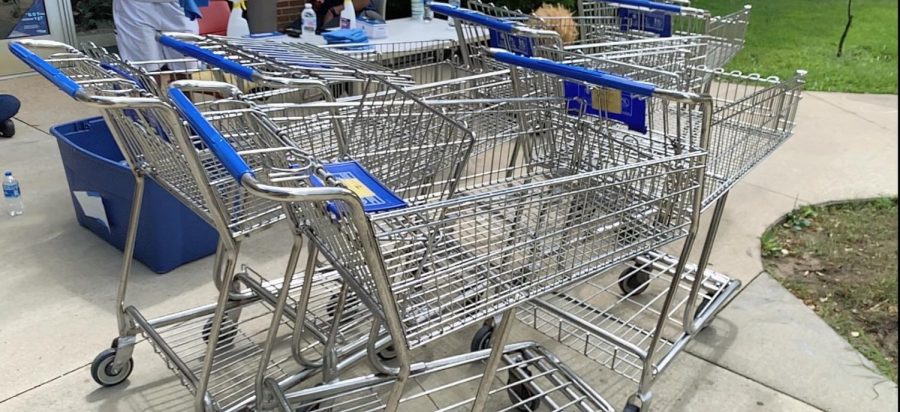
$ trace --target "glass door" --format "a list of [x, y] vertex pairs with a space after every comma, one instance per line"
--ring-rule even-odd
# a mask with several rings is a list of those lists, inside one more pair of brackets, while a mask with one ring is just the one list
[[72, 21], [71, 0], [0, 0], [0, 77], [28, 72], [30, 70], [16, 58], [8, 52], [8, 40], [23, 38], [50, 39], [73, 44], [75, 39], [75, 31]]
[[77, 46], [90, 42], [102, 47], [114, 47], [116, 43], [112, 15], [112, 0], [55, 0], [69, 2], [71, 7], [77, 42]]

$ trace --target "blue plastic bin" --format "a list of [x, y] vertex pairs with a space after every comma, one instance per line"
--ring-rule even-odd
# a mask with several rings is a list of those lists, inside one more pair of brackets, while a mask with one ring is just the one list
[[[57, 140], [78, 222], [120, 250], [124, 248], [134, 187], [134, 178], [103, 119], [96, 117], [54, 126], [51, 131]], [[217, 231], [151, 179], [146, 180], [134, 257], [156, 273], [166, 273], [185, 263], [207, 256], [215, 252], [218, 239]], [[89, 192], [93, 195], [99, 195], [109, 224], [109, 229], [99, 219], [85, 215], [75, 195], [76, 191]]]

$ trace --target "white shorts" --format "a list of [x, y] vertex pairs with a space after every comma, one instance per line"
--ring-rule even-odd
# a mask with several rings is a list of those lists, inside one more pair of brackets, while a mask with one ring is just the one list
[[[116, 31], [116, 37], [119, 53], [123, 60], [137, 62], [183, 58], [184, 56], [158, 43], [155, 36], [159, 32], [180, 32], [197, 34], [199, 30], [198, 23], [187, 18], [177, 0], [113, 0], [113, 14]], [[162, 64], [149, 64], [143, 67], [150, 71], [158, 70]], [[182, 69], [187, 68], [182, 64], [177, 64], [169, 69]]]

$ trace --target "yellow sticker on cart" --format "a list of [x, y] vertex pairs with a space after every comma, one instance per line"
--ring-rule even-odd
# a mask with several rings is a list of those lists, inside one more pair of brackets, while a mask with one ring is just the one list
[[374, 193], [364, 184], [358, 179], [354, 178], [349, 178], [345, 179], [342, 179], [341, 182], [345, 187], [355, 193], [359, 198], [363, 199], [374, 196]]
[[593, 108], [601, 111], [613, 114], [622, 114], [622, 92], [619, 90], [600, 87], [595, 87], [591, 89], [592, 106]]

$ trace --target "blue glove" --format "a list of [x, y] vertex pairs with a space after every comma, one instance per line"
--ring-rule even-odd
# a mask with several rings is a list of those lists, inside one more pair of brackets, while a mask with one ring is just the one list
[[195, 20], [202, 17], [200, 7], [208, 6], [208, 0], [179, 0], [179, 4], [183, 9], [186, 17], [187, 17], [191, 20]]
[[368, 42], [368, 38], [363, 30], [359, 29], [341, 29], [327, 32], [322, 34], [323, 37], [328, 44], [364, 43]]

